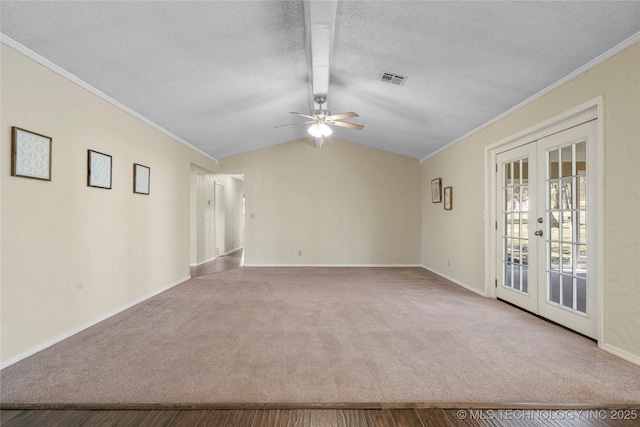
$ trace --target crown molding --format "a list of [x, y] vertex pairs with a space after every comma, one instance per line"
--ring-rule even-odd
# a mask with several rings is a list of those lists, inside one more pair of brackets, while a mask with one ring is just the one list
[[66, 79], [88, 91], [96, 96], [118, 108], [177, 141], [197, 152], [218, 163], [217, 159], [187, 141], [172, 133], [162, 127], [149, 119], [117, 101], [84, 81], [31, 50], [0, 32], [0, 42], [12, 48]]
[[640, 41], [640, 31], [612, 48], [600, 55], [574, 71], [556, 82], [545, 88], [528, 98], [496, 117], [470, 131], [453, 141], [424, 157], [420, 161], [421, 163], [431, 157], [463, 140], [502, 119], [508, 115], [561, 86], [598, 65], [639, 41]]

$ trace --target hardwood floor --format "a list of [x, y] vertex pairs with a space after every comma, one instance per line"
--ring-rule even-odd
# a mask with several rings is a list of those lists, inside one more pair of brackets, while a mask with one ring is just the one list
[[225, 256], [218, 257], [212, 261], [206, 263], [199, 266], [190, 268], [190, 273], [191, 277], [197, 277], [237, 268], [241, 266], [243, 262], [243, 249], [239, 249]]
[[2, 427], [28, 426], [49, 427], [81, 427], [141, 426], [238, 427], [294, 427], [431, 427], [494, 426], [498, 427], [511, 426], [593, 426], [640, 426], [640, 409], [624, 409], [518, 410], [481, 409], [469, 410], [428, 408], [424, 409], [248, 409], [230, 410], [24, 410], [0, 410], [0, 423]]

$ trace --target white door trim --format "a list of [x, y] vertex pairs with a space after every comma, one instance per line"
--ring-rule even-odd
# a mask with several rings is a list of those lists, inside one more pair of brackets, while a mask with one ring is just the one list
[[226, 250], [225, 248], [226, 244], [226, 220], [224, 216], [224, 196], [225, 184], [215, 179], [214, 184], [214, 236], [215, 258], [225, 255]]
[[596, 271], [592, 273], [595, 277], [597, 282], [598, 308], [598, 343], [604, 343], [604, 300], [603, 296], [604, 274], [604, 152], [605, 139], [604, 130], [604, 96], [599, 96], [562, 113], [556, 115], [540, 123], [536, 124], [485, 147], [485, 208], [484, 212], [485, 226], [485, 295], [496, 299], [495, 282], [497, 277], [496, 264], [496, 238], [495, 227], [497, 216], [495, 207], [497, 198], [496, 189], [497, 176], [495, 159], [498, 153], [508, 150], [553, 134], [593, 119], [598, 119], [598, 130], [597, 157], [593, 163], [599, 177], [595, 191], [596, 201], [591, 203], [596, 217], [595, 224], [597, 228], [596, 240], [597, 252], [592, 255], [595, 259], [594, 266]]

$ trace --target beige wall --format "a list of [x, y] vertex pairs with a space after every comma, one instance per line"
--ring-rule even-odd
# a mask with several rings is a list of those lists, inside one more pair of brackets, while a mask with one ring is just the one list
[[245, 173], [246, 221], [245, 263], [249, 265], [292, 264], [336, 265], [416, 265], [420, 263], [420, 166], [417, 160], [329, 138], [325, 148], [316, 149], [307, 141], [294, 142], [222, 160], [215, 171], [223, 173]]
[[[640, 44], [637, 43], [592, 69], [495, 123], [423, 162], [422, 169], [423, 203], [422, 228], [422, 262], [427, 267], [483, 292], [485, 288], [484, 277], [484, 147], [598, 96], [604, 95], [605, 161], [605, 224], [604, 261], [605, 265], [604, 302], [605, 343], [640, 359], [640, 203]], [[454, 187], [454, 210], [450, 212], [443, 211], [441, 204], [431, 204], [429, 180], [441, 176], [445, 185]]]
[[[0, 158], [1, 162], [1, 290], [2, 294], [1, 357], [3, 361], [40, 346], [163, 288], [189, 277], [189, 174], [191, 162], [212, 170], [214, 162], [38, 64], [7, 46], [2, 45], [1, 74]], [[9, 176], [11, 126], [16, 126], [53, 137], [52, 181], [48, 182]], [[87, 148], [113, 155], [113, 190], [86, 187]], [[134, 161], [151, 167], [150, 196], [138, 195], [132, 193], [132, 170]]]
[[189, 257], [190, 266], [195, 266], [198, 264], [197, 259], [198, 242], [197, 225], [197, 172], [192, 165], [190, 172], [190, 259]]

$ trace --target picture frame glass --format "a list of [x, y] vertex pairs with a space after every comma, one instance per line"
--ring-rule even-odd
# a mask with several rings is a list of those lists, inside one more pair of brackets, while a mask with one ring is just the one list
[[89, 186], [102, 188], [111, 189], [112, 156], [90, 150], [89, 150]]
[[451, 210], [452, 208], [452, 187], [446, 187], [443, 192], [444, 198], [444, 209], [447, 210]]
[[52, 139], [43, 135], [36, 134], [23, 129], [14, 127], [13, 130], [12, 146], [13, 150], [12, 163], [12, 175], [16, 176], [46, 180], [51, 180], [51, 153]]
[[441, 202], [441, 180], [442, 179], [438, 178], [431, 181], [432, 202], [437, 203]]
[[148, 195], [150, 191], [150, 168], [146, 166], [138, 164], [134, 164], [134, 193], [140, 194], [144, 194]]

